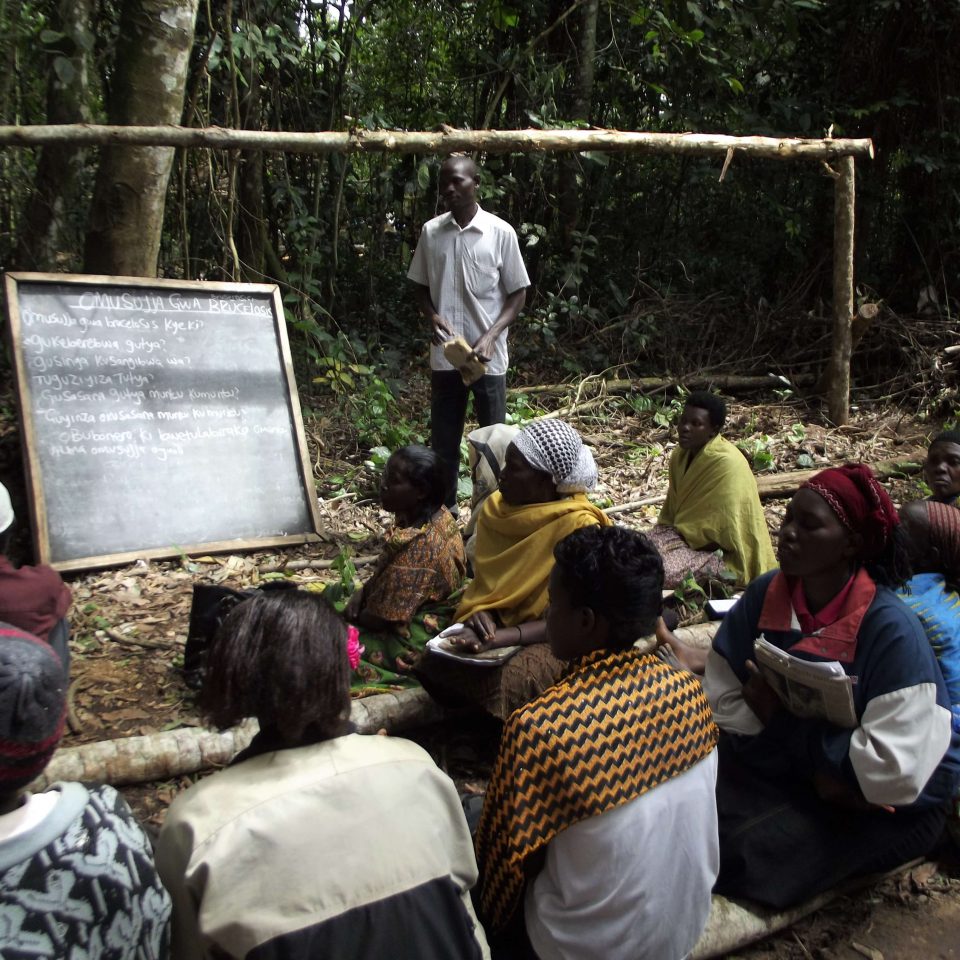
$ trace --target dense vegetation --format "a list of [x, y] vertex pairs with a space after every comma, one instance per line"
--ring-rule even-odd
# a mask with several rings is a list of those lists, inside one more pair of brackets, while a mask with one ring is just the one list
[[[952, 324], [960, 234], [960, 2], [949, 0], [912, 4], [894, 0], [375, 0], [0, 0], [0, 117], [3, 123], [131, 121], [128, 87], [143, 63], [134, 59], [144, 20], [176, 6], [197, 14], [184, 87], [183, 124], [283, 130], [559, 127], [586, 124], [630, 130], [872, 137], [877, 160], [858, 163], [858, 291], [903, 315], [926, 303], [926, 323], [942, 334]], [[515, 155], [485, 160], [482, 201], [517, 225], [536, 287], [514, 357], [548, 361], [558, 372], [599, 371], [624, 361], [642, 372], [817, 362], [825, 355], [832, 239], [832, 187], [816, 164], [737, 159], [721, 184], [719, 161], [590, 155]], [[303, 364], [341, 391], [358, 374], [377, 390], [367, 364], [396, 374], [400, 358], [421, 347], [404, 274], [419, 226], [435, 212], [437, 156], [313, 156], [196, 150], [177, 154], [166, 193], [158, 262], [160, 276], [281, 282]], [[101, 265], [97, 232], [111, 209], [95, 188], [104, 152], [63, 147], [0, 153], [0, 260], [9, 267], [78, 271]], [[895, 341], [881, 342], [873, 383], [888, 375]]]

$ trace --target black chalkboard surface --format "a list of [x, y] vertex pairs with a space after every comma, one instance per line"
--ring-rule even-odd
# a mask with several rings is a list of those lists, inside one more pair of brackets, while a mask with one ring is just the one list
[[319, 519], [278, 289], [273, 285], [231, 284], [128, 278], [17, 273], [6, 276], [6, 290], [36, 544], [41, 560], [64, 570], [100, 567], [136, 558], [297, 543], [316, 537]]

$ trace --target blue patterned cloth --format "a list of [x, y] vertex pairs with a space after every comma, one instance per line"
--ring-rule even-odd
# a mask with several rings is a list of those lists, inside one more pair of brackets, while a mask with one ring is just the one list
[[940, 573], [920, 573], [911, 578], [899, 593], [900, 597], [917, 615], [931, 644], [943, 674], [950, 700], [954, 730], [960, 732], [960, 595], [946, 584], [944, 575]]

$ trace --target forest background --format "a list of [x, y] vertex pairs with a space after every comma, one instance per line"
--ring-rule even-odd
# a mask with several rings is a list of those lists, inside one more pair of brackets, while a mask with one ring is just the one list
[[[603, 127], [654, 132], [696, 131], [742, 135], [870, 137], [877, 159], [857, 162], [857, 300], [883, 303], [882, 313], [854, 359], [854, 401], [913, 398], [919, 410], [941, 415], [954, 399], [938, 351], [953, 340], [960, 238], [960, 5], [956, 0], [661, 0], [353, 0], [0, 0], [0, 123], [11, 124], [95, 122], [162, 123], [272, 130]], [[280, 283], [305, 404], [339, 405], [360, 428], [360, 446], [397, 445], [424, 428], [392, 414], [410, 371], [423, 369], [427, 332], [415, 314], [405, 273], [421, 225], [437, 212], [436, 175], [441, 157], [391, 154], [308, 155], [207, 149], [80, 148], [66, 142], [0, 152], [0, 262], [7, 268]], [[516, 225], [534, 286], [512, 342], [513, 364], [529, 382], [613, 371], [620, 376], [775, 372], [794, 383], [821, 370], [829, 349], [833, 189], [823, 165], [737, 157], [721, 182], [719, 159], [672, 156], [531, 154], [482, 157], [481, 203]]]

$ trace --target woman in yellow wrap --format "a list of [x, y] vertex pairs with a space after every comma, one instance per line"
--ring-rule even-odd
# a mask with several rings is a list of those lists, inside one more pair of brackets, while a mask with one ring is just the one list
[[594, 458], [575, 429], [557, 419], [541, 419], [526, 426], [508, 446], [499, 489], [485, 500], [477, 525], [474, 579], [466, 590], [453, 619], [464, 627], [447, 641], [460, 653], [473, 654], [496, 648], [518, 645], [524, 648], [498, 668], [479, 668], [428, 655], [418, 671], [426, 689], [443, 702], [472, 703], [503, 719], [558, 679], [566, 665], [552, 655], [545, 641], [544, 613], [555, 545], [576, 529], [592, 525], [611, 526], [611, 520], [585, 497], [598, 481]]
[[776, 567], [776, 560], [757, 491], [756, 480], [743, 454], [719, 434], [727, 414], [725, 404], [719, 396], [706, 392], [694, 392], [688, 397], [678, 428], [678, 445], [671, 456], [667, 497], [657, 523], [650, 535], [664, 560], [666, 589], [676, 588], [689, 574], [701, 581], [717, 577], [726, 569], [733, 575], [738, 586], [744, 586], [761, 574]]

